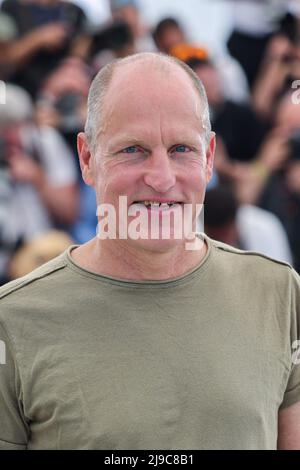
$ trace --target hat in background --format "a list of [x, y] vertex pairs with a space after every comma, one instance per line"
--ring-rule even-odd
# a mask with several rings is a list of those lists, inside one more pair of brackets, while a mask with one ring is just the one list
[[34, 109], [31, 97], [24, 89], [15, 85], [9, 84], [5, 84], [5, 99], [3, 104], [1, 104], [0, 121], [0, 126], [4, 127], [12, 124], [16, 124], [32, 118]]
[[210, 63], [210, 58], [208, 52], [205, 48], [196, 46], [186, 43], [182, 43], [172, 47], [170, 51], [170, 55], [184, 62], [187, 62], [193, 59], [198, 59], [196, 60], [201, 61], [204, 63]]
[[15, 279], [25, 275], [59, 255], [75, 242], [65, 232], [56, 230], [52, 230], [37, 237], [23, 245], [14, 255], [10, 262], [9, 273], [11, 279]]

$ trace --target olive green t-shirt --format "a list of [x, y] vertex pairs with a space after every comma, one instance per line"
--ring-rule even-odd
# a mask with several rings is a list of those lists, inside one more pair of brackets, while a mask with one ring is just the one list
[[300, 278], [289, 265], [272, 260], [256, 253], [241, 251], [207, 238], [208, 248], [207, 254], [199, 266], [179, 278], [162, 281], [128, 281], [95, 274], [79, 267], [70, 257], [71, 247], [63, 254], [24, 277], [10, 283], [0, 289], [0, 338], [6, 364], [0, 364], [0, 449], [276, 449], [278, 410], [300, 400], [300, 366], [295, 359], [294, 341], [300, 339]]

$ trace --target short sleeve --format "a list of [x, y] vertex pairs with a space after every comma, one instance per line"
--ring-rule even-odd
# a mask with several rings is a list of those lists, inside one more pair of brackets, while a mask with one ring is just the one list
[[20, 379], [15, 358], [13, 351], [12, 345], [4, 329], [0, 323], [0, 450], [26, 450], [29, 432], [29, 429], [22, 411]]
[[290, 295], [291, 321], [291, 338], [290, 336], [291, 344], [290, 343], [291, 351], [291, 367], [287, 385], [282, 403], [280, 409], [288, 407], [299, 401], [300, 401], [300, 277], [293, 268], [292, 270], [291, 291]]

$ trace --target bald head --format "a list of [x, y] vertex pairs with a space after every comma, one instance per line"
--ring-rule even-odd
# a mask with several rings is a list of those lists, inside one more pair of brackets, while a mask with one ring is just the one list
[[124, 93], [137, 75], [145, 73], [150, 69], [152, 73], [155, 72], [167, 75], [170, 81], [181, 81], [182, 87], [187, 89], [190, 85], [196, 93], [196, 105], [199, 110], [199, 117], [204, 133], [205, 145], [209, 143], [211, 127], [209, 116], [209, 109], [205, 90], [201, 81], [189, 66], [177, 59], [167, 55], [159, 53], [139, 53], [125, 58], [114, 61], [103, 67], [94, 79], [90, 88], [88, 100], [88, 113], [85, 128], [88, 143], [92, 152], [96, 151], [99, 136], [103, 129], [106, 104], [109, 99], [109, 92], [113, 83], [118, 86], [119, 90], [124, 88]]

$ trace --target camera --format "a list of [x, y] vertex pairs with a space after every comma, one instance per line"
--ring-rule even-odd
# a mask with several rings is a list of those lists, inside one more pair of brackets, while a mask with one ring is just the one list
[[76, 93], [72, 92], [68, 92], [59, 97], [59, 98], [55, 104], [55, 107], [59, 114], [61, 119], [60, 124], [60, 128], [63, 132], [67, 132], [76, 131], [81, 129], [82, 125], [81, 121], [78, 116], [78, 108], [80, 104], [80, 96]]
[[133, 37], [130, 28], [126, 22], [120, 21], [116, 21], [111, 25], [95, 32], [94, 31], [92, 44], [90, 54], [92, 56], [104, 49], [109, 49], [113, 51], [117, 51], [121, 49], [125, 46], [133, 42]]

